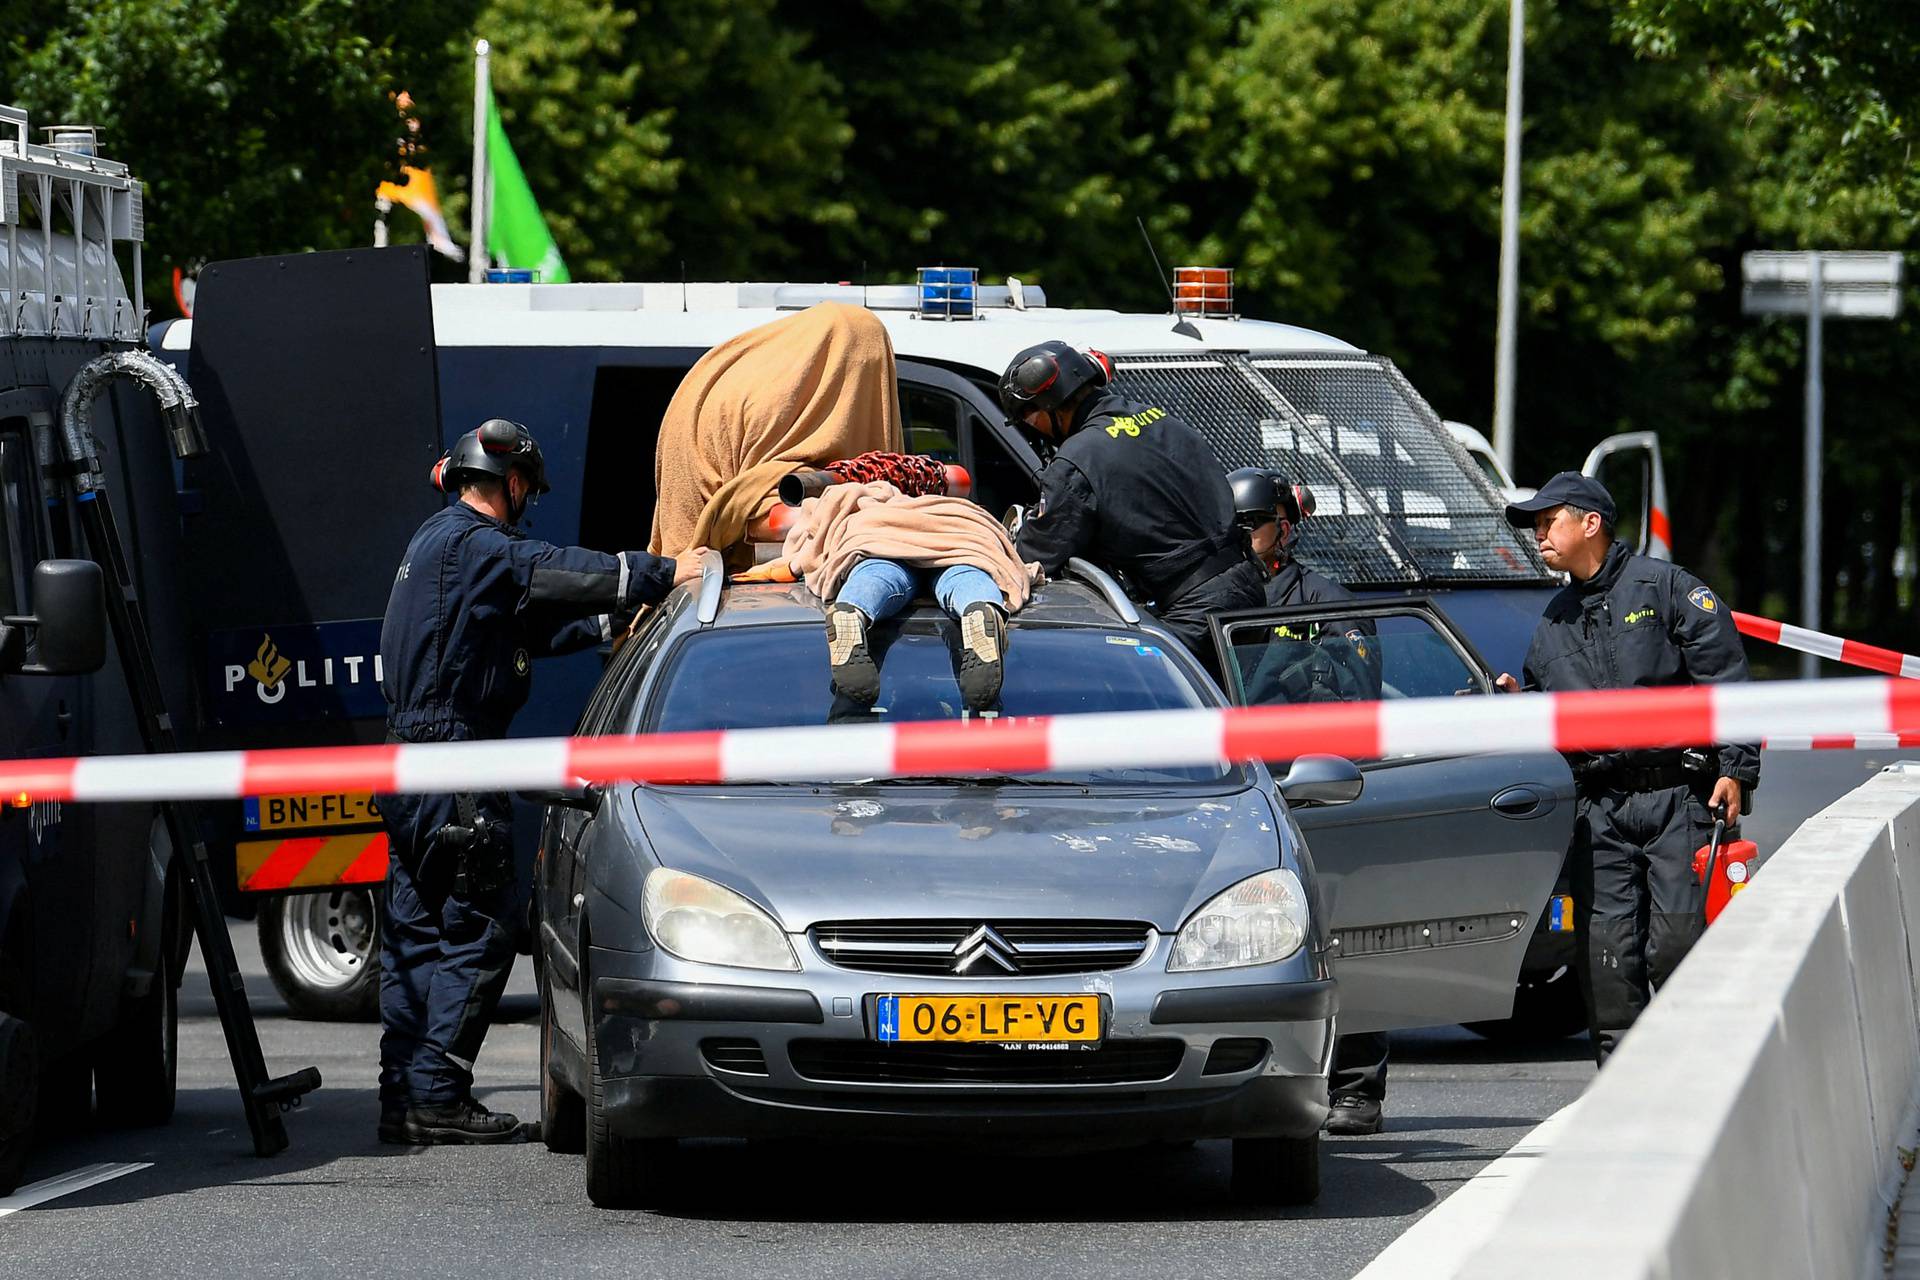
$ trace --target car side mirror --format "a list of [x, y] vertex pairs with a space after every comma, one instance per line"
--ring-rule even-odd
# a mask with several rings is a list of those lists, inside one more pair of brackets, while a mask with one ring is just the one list
[[605, 794], [605, 785], [600, 783], [590, 783], [579, 789], [546, 789], [517, 791], [517, 795], [528, 802], [591, 814], [597, 810]]
[[1298, 757], [1278, 784], [1282, 795], [1291, 807], [1327, 806], [1347, 804], [1359, 798], [1364, 788], [1364, 778], [1357, 765], [1344, 757], [1322, 754], [1311, 754]]
[[[103, 574], [94, 561], [49, 559], [37, 563], [33, 575], [34, 615], [0, 617], [0, 673], [43, 675], [75, 675], [97, 671], [105, 664], [107, 628]], [[28, 632], [33, 633], [36, 662], [26, 663]]]

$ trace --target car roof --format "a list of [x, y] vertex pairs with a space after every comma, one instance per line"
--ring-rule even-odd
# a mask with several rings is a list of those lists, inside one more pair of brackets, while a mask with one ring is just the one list
[[[541, 346], [683, 349], [696, 354], [746, 331], [796, 313], [802, 301], [844, 296], [845, 301], [859, 301], [860, 288], [816, 285], [629, 283], [545, 285], [509, 284], [431, 286], [436, 342], [443, 347]], [[1186, 319], [1192, 337], [1175, 332], [1173, 313], [1128, 313], [1108, 309], [1046, 306], [981, 308], [976, 317], [962, 322], [923, 318], [909, 310], [874, 305], [873, 313], [887, 328], [897, 356], [975, 368], [997, 374], [1019, 350], [1053, 338], [1119, 355], [1202, 355], [1212, 351], [1329, 352], [1355, 353], [1358, 348], [1326, 334], [1292, 325], [1233, 317]], [[776, 306], [776, 295], [794, 300]]]
[[[712, 626], [718, 628], [799, 623], [819, 623], [828, 605], [803, 584], [730, 584], [724, 591]], [[1025, 606], [1010, 619], [1016, 627], [1036, 624], [1160, 630], [1158, 623], [1143, 617], [1139, 623], [1124, 621], [1097, 587], [1073, 580], [1051, 581], [1034, 590]], [[932, 600], [916, 600], [905, 612], [906, 620], [939, 615], [942, 611]], [[686, 618], [692, 626], [699, 626], [690, 609]]]

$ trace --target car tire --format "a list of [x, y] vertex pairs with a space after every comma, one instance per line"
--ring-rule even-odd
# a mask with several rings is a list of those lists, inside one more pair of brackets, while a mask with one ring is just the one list
[[1550, 980], [1523, 983], [1516, 987], [1513, 1013], [1509, 1018], [1463, 1024], [1470, 1032], [1496, 1043], [1514, 1045], [1557, 1041], [1586, 1030], [1588, 1026], [1585, 1004], [1575, 975], [1569, 968]]
[[38, 1043], [32, 1026], [23, 1020], [0, 1011], [0, 1195], [10, 1194], [17, 1186], [33, 1142], [40, 1080]]
[[660, 1202], [669, 1180], [677, 1143], [672, 1139], [630, 1139], [612, 1131], [604, 1106], [603, 1075], [593, 1017], [586, 1017], [589, 1093], [585, 1109], [585, 1161], [588, 1198], [597, 1208], [644, 1208]]
[[[102, 1124], [119, 1127], [148, 1127], [166, 1123], [175, 1111], [178, 1029], [178, 991], [174, 957], [178, 949], [178, 910], [162, 910], [162, 930], [155, 971], [147, 994], [123, 999], [115, 1025], [95, 1046], [94, 1069], [97, 1115]], [[167, 897], [170, 905], [177, 891], [169, 881]]]
[[586, 1102], [560, 1079], [554, 1067], [554, 1042], [557, 1034], [552, 1013], [554, 996], [550, 983], [544, 977], [540, 984], [541, 1004], [540, 1045], [541, 1077], [541, 1133], [547, 1149], [555, 1154], [578, 1155], [586, 1150]]
[[1317, 1132], [1305, 1138], [1258, 1138], [1234, 1139], [1232, 1143], [1232, 1189], [1235, 1199], [1243, 1203], [1279, 1206], [1309, 1205], [1318, 1198], [1320, 1187], [1320, 1136]]
[[277, 991], [295, 1018], [331, 1021], [373, 1020], [377, 1016], [380, 962], [378, 910], [373, 893], [364, 886], [348, 886], [320, 892], [281, 895], [261, 900], [256, 922], [264, 965]]

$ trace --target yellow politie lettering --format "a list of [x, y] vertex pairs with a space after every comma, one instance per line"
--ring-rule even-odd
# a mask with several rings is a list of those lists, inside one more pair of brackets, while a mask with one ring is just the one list
[[1104, 428], [1111, 437], [1117, 439], [1123, 433], [1131, 437], [1138, 437], [1142, 426], [1148, 425], [1166, 416], [1165, 410], [1155, 407], [1146, 409], [1136, 415], [1117, 416]]

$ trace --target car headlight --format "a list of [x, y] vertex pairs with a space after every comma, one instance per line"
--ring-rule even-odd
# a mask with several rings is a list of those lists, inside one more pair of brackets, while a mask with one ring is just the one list
[[794, 952], [778, 924], [761, 908], [738, 893], [700, 877], [666, 868], [656, 868], [647, 875], [642, 892], [642, 919], [649, 934], [667, 952], [687, 961], [745, 968], [794, 971], [800, 967]]
[[1296, 953], [1306, 940], [1309, 915], [1304, 889], [1293, 871], [1277, 868], [1246, 879], [1211, 899], [1192, 915], [1176, 936], [1168, 965], [1168, 972], [1195, 971], [1249, 966], [1280, 961]]

